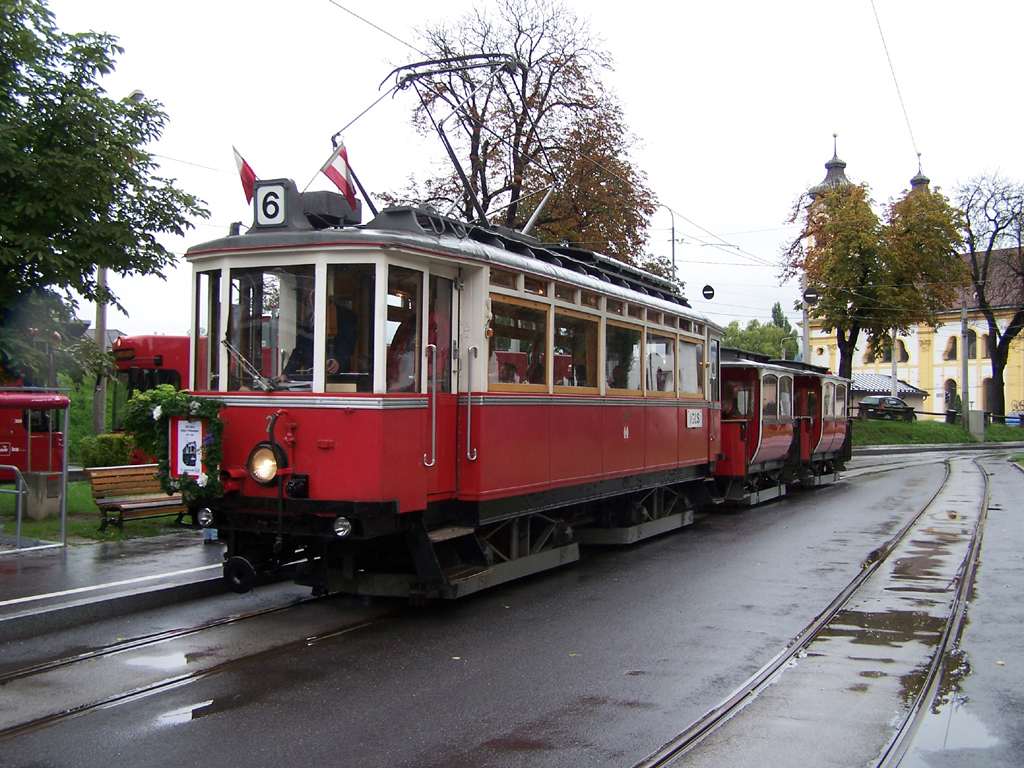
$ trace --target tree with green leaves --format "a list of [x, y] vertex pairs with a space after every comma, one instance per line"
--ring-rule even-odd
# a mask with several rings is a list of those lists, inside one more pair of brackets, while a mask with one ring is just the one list
[[957, 187], [955, 194], [958, 204], [964, 213], [963, 228], [966, 261], [974, 291], [968, 306], [980, 310], [988, 326], [992, 371], [991, 399], [986, 404], [987, 410], [997, 414], [1005, 414], [1005, 373], [1011, 344], [1024, 330], [1024, 185], [1010, 180], [999, 174], [990, 172], [975, 177]]
[[780, 302], [776, 302], [772, 309], [772, 319], [770, 323], [763, 324], [756, 320], [749, 321], [745, 328], [741, 328], [739, 321], [733, 321], [726, 327], [722, 343], [725, 346], [766, 355], [776, 359], [795, 359], [798, 349], [796, 334], [785, 315]]
[[416, 199], [459, 210], [468, 220], [479, 219], [476, 199], [490, 223], [520, 229], [527, 223], [550, 188], [554, 191], [536, 223], [537, 230], [551, 238], [644, 266], [647, 225], [657, 206], [653, 193], [646, 187], [646, 177], [628, 158], [635, 140], [626, 128], [618, 101], [601, 86], [600, 74], [611, 67], [610, 55], [601, 50], [587, 23], [556, 0], [497, 0], [494, 4], [477, 7], [455, 22], [439, 24], [424, 33], [424, 45], [431, 59], [493, 54], [508, 54], [516, 61], [490, 80], [478, 70], [441, 72], [416, 82], [421, 101], [414, 114], [414, 124], [423, 132], [434, 131], [433, 112], [455, 124], [450, 137], [468, 181], [468, 191], [455, 170], [443, 172], [396, 195], [387, 196], [391, 201]]
[[784, 274], [788, 279], [803, 273], [819, 294], [819, 301], [809, 312], [827, 332], [835, 331], [840, 355], [839, 376], [851, 376], [852, 358], [862, 332], [866, 335], [869, 351], [878, 355], [891, 344], [892, 331], [907, 333], [912, 325], [937, 325], [940, 313], [950, 308], [969, 278], [958, 254], [962, 216], [938, 190], [932, 191], [925, 185], [911, 189], [886, 207], [883, 220], [876, 213], [866, 184], [842, 184], [816, 190], [815, 194], [802, 197], [795, 206], [791, 222], [801, 222], [801, 232], [784, 254]]
[[90, 353], [81, 337], [84, 327], [75, 321], [76, 295], [118, 306], [117, 297], [95, 280], [99, 266], [121, 274], [159, 275], [176, 257], [157, 241], [160, 234], [182, 235], [194, 217], [208, 216], [201, 200], [176, 188], [173, 180], [158, 176], [158, 165], [145, 146], [159, 139], [168, 118], [159, 103], [136, 94], [122, 99], [109, 98], [99, 82], [114, 69], [116, 55], [123, 52], [112, 35], [91, 32], [71, 34], [60, 31], [44, 0], [7, 0], [0, 15], [0, 170], [0, 322], [0, 368], [9, 376], [37, 376], [51, 364], [65, 370], [101, 360], [96, 349]]

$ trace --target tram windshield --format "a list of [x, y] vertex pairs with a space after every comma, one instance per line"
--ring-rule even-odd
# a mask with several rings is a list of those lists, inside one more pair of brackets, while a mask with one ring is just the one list
[[[229, 345], [227, 391], [253, 391], [269, 389], [269, 381], [278, 380], [277, 389], [312, 390], [314, 369], [322, 370], [324, 392], [371, 392], [373, 386], [374, 266], [367, 264], [328, 265], [326, 286], [318, 286], [313, 265], [236, 268], [231, 270], [226, 340]], [[214, 297], [201, 289], [200, 327], [217, 327], [220, 310]], [[218, 377], [200, 373], [198, 381], [208, 380], [215, 385]], [[211, 369], [218, 351], [210, 349]]]

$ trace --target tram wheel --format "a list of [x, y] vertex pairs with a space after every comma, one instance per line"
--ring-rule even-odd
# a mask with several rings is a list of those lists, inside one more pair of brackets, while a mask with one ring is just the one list
[[246, 593], [252, 589], [255, 583], [257, 575], [253, 566], [246, 558], [235, 556], [228, 559], [224, 564], [223, 577], [229, 589], [234, 592], [240, 594]]

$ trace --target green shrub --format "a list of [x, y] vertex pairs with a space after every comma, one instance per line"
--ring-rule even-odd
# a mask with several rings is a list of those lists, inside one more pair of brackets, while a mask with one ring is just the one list
[[84, 467], [95, 467], [120, 466], [129, 464], [135, 447], [131, 436], [123, 433], [110, 433], [94, 437], [88, 436], [81, 439], [79, 443], [79, 452]]

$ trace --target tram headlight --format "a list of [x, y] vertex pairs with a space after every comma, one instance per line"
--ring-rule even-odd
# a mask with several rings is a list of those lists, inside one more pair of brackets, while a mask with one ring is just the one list
[[264, 485], [270, 485], [275, 479], [280, 468], [287, 466], [286, 458], [283, 451], [279, 447], [268, 442], [264, 442], [257, 445], [250, 454], [247, 464], [249, 475], [257, 482]]
[[333, 527], [335, 535], [339, 537], [343, 537], [348, 536], [351, 532], [353, 527], [351, 522], [346, 517], [338, 517], [334, 522]]
[[206, 528], [211, 526], [214, 521], [213, 511], [208, 508], [201, 508], [196, 514], [196, 521], [201, 527]]

